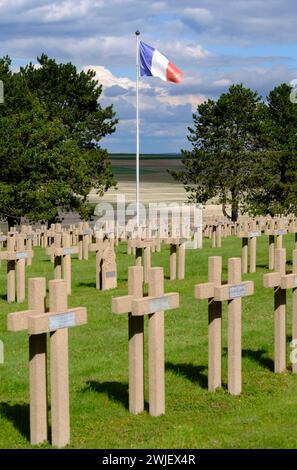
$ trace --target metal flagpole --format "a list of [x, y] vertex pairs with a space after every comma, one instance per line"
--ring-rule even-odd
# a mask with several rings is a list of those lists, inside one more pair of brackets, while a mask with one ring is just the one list
[[140, 195], [139, 169], [139, 39], [140, 33], [138, 30], [135, 32], [136, 38], [136, 209], [137, 227], [139, 227], [139, 217]]

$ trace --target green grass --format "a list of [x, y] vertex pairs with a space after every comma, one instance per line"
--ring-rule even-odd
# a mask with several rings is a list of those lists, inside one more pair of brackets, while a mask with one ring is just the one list
[[[99, 293], [95, 288], [95, 257], [92, 252], [88, 261], [72, 260], [73, 293], [69, 300], [69, 306], [87, 306], [89, 324], [69, 330], [70, 386], [71, 412], [71, 448], [297, 448], [297, 376], [292, 374], [288, 357], [288, 372], [281, 374], [273, 374], [273, 290], [262, 287], [264, 273], [268, 271], [268, 243], [267, 236], [257, 240], [257, 273], [243, 278], [255, 280], [255, 294], [251, 297], [243, 299], [243, 391], [240, 397], [230, 396], [226, 390], [227, 374], [226, 361], [226, 305], [223, 311], [223, 388], [215, 393], [207, 392], [207, 301], [194, 301], [194, 284], [207, 281], [207, 260], [210, 255], [223, 255], [223, 275], [226, 280], [227, 257], [241, 255], [241, 240], [234, 238], [223, 239], [222, 249], [211, 249], [209, 241], [205, 239], [203, 250], [186, 252], [186, 281], [165, 281], [165, 292], [179, 291], [181, 308], [165, 313], [166, 383], [166, 416], [152, 418], [147, 411], [137, 416], [130, 415], [127, 409], [128, 395], [127, 370], [127, 315], [117, 316], [111, 314], [111, 297], [127, 294], [127, 267], [135, 263], [133, 257], [125, 254], [125, 245], [121, 244], [117, 249], [118, 271], [118, 289]], [[6, 263], [2, 262], [0, 273], [0, 338], [5, 344], [5, 362], [0, 367], [0, 448], [30, 448], [28, 418], [28, 336], [24, 333], [10, 333], [6, 331], [6, 317], [9, 312], [26, 309], [28, 305], [7, 304], [5, 299], [6, 289]], [[27, 269], [27, 277], [46, 275], [48, 280], [53, 278], [53, 267], [42, 249], [36, 248], [32, 266]], [[160, 253], [152, 254], [152, 265], [164, 267], [166, 278], [169, 273], [169, 251], [165, 246]], [[290, 305], [292, 295], [288, 293], [288, 356], [290, 351], [291, 314]], [[289, 235], [283, 238], [291, 262], [293, 238]], [[146, 400], [148, 400], [147, 361], [146, 356]]]

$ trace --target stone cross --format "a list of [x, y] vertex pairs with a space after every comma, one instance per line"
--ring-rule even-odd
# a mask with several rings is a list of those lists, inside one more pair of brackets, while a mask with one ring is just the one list
[[[297, 338], [297, 301], [296, 297], [297, 275], [297, 251], [294, 249], [293, 256], [293, 274], [286, 274], [286, 252], [285, 248], [275, 249], [275, 272], [264, 274], [263, 279], [264, 287], [269, 288], [274, 288], [274, 370], [276, 373], [280, 373], [286, 370], [286, 289], [293, 289], [292, 304], [293, 317], [292, 328], [293, 338]], [[293, 364], [293, 370], [296, 374], [297, 370], [296, 365]]]
[[276, 248], [278, 249], [282, 248], [283, 234], [284, 236], [287, 232], [288, 231], [284, 228], [283, 221], [280, 221], [278, 225], [280, 226], [277, 228], [269, 228], [265, 230], [265, 235], [269, 235], [269, 269], [272, 270], [274, 269], [275, 247], [275, 237], [276, 239]]
[[247, 273], [248, 267], [248, 245], [250, 245], [250, 273], [256, 273], [256, 247], [257, 237], [261, 237], [261, 231], [256, 229], [255, 224], [251, 224], [253, 225], [249, 231], [246, 224], [242, 230], [238, 232], [237, 236], [242, 239], [242, 273]]
[[[17, 290], [17, 302], [20, 303], [25, 300], [25, 263], [26, 259], [33, 256], [33, 251], [25, 250], [24, 240], [23, 236], [20, 235], [16, 237], [8, 236], [7, 241], [7, 251], [0, 252], [0, 260], [7, 260], [7, 302], [15, 302], [16, 292]], [[15, 288], [17, 283], [17, 289]]]
[[220, 222], [216, 222], [212, 227], [212, 248], [220, 248], [221, 246], [222, 228], [222, 223]]
[[289, 233], [294, 233], [294, 249], [297, 249], [297, 222], [295, 218], [293, 218], [290, 222], [289, 227], [288, 229]]
[[[241, 366], [241, 316], [242, 304], [241, 297], [253, 295], [254, 285], [252, 281], [241, 282], [241, 258], [230, 258], [228, 261], [228, 283], [220, 285], [221, 271], [221, 262], [214, 256], [209, 265], [209, 271], [211, 282], [204, 284], [197, 285], [195, 289], [195, 297], [198, 299], [209, 299], [209, 303], [228, 301], [228, 390], [231, 395], [239, 395], [242, 389]], [[212, 309], [209, 308], [209, 335], [211, 339], [211, 352], [210, 357], [212, 361], [209, 365], [211, 369], [211, 377], [209, 381], [209, 389], [214, 390], [221, 385], [221, 370], [220, 366], [213, 363], [218, 360], [219, 350], [221, 342], [215, 343], [220, 334], [221, 324], [221, 312], [220, 307], [213, 305]]]
[[[133, 294], [112, 299], [112, 311], [117, 314], [130, 313], [129, 318], [134, 317], [142, 317], [149, 314], [149, 345], [148, 349], [149, 361], [149, 411], [151, 415], [158, 416], [165, 413], [165, 375], [164, 352], [164, 311], [179, 307], [179, 293], [174, 293], [164, 294], [164, 281], [163, 268], [151, 268], [149, 271], [149, 291], [147, 297], [142, 297], [142, 278], [140, 274], [141, 266], [137, 266], [133, 268], [129, 268], [130, 286], [133, 282], [134, 288], [130, 287]], [[139, 334], [138, 343], [138, 349], [134, 348], [133, 346], [129, 347], [129, 367], [132, 363], [133, 377], [136, 382], [141, 381], [138, 387], [134, 381], [132, 388], [138, 392], [138, 407], [130, 399], [130, 411], [139, 412], [143, 411], [143, 370], [139, 362], [139, 356], [135, 355], [139, 352], [140, 346], [143, 350], [143, 321], [140, 321], [135, 330], [137, 335]], [[142, 365], [143, 363], [143, 351], [140, 355]], [[137, 374], [134, 373], [137, 366]], [[131, 340], [129, 333], [129, 344]], [[128, 377], [131, 379], [130, 372]]]
[[117, 272], [116, 259], [114, 250], [111, 246], [107, 246], [104, 250], [102, 254], [101, 267], [101, 290], [105, 290], [112, 289], [117, 287]]
[[44, 314], [45, 284], [45, 278], [37, 278], [30, 281], [30, 295], [29, 304], [30, 310], [23, 312], [17, 312], [8, 315], [8, 330], [13, 331], [28, 331], [30, 338], [30, 401], [30, 405], [31, 443], [37, 444], [47, 439], [47, 408], [46, 375], [46, 334], [50, 332], [50, 353], [51, 413], [52, 445], [56, 447], [63, 447], [70, 443], [69, 389], [68, 344], [68, 328], [81, 325], [87, 323], [87, 308], [80, 307], [69, 309], [67, 305], [67, 289], [65, 280], [55, 280], [49, 281], [49, 312]]
[[[185, 238], [168, 238], [164, 240], [166, 244], [170, 244], [170, 280], [175, 280], [177, 272], [178, 271], [178, 279], [182, 280], [185, 276], [185, 255], [186, 249], [185, 251], [186, 242], [189, 240]], [[178, 250], [178, 270], [177, 268], [177, 248]]]
[[134, 240], [130, 240], [129, 242], [131, 249], [135, 249], [136, 265], [137, 266], [141, 266], [142, 264], [142, 259], [143, 257], [144, 275], [144, 282], [147, 283], [148, 281], [148, 274], [149, 270], [151, 267], [151, 251], [152, 247], [154, 244], [153, 240], [144, 240], [136, 239]]
[[78, 246], [71, 246], [71, 236], [69, 232], [63, 232], [63, 234], [57, 234], [54, 245], [48, 248], [47, 249], [46, 253], [54, 258], [54, 273], [55, 279], [65, 279], [67, 286], [67, 294], [70, 295], [72, 290], [71, 287], [72, 282], [71, 281], [71, 255], [78, 253]]
[[214, 301], [214, 287], [218, 287], [221, 285], [222, 259], [220, 256], [212, 256], [208, 258], [208, 283], [195, 285], [195, 299], [208, 299], [208, 391], [214, 391], [221, 386], [221, 348], [222, 326], [222, 303]]
[[98, 238], [95, 243], [89, 244], [89, 251], [96, 252], [96, 288], [100, 290], [105, 290], [117, 287], [117, 274], [116, 259], [114, 250], [111, 245], [110, 240], [106, 239], [102, 239]]
[[88, 255], [90, 240], [90, 238], [92, 234], [92, 230], [89, 226], [87, 222], [80, 222], [78, 225], [78, 229], [76, 230], [76, 234], [78, 237], [79, 257], [78, 255], [79, 260], [88, 260]]

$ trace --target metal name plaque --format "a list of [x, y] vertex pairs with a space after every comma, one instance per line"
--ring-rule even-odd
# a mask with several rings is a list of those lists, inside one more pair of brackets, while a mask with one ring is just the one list
[[26, 239], [29, 240], [33, 240], [34, 236], [30, 234], [31, 235], [27, 235]]
[[229, 295], [230, 299], [231, 299], [244, 296], [245, 294], [246, 296], [246, 285], [242, 284], [238, 284], [240, 285], [237, 285], [230, 287], [229, 291]]
[[69, 255], [73, 253], [73, 249], [71, 248], [64, 248], [63, 251], [64, 255]]
[[4, 236], [0, 236], [0, 242], [2, 242], [6, 241], [6, 237]]
[[115, 271], [109, 271], [111, 272], [106, 272], [106, 277], [108, 278], [112, 278], [116, 276], [116, 275]]
[[17, 252], [16, 255], [16, 259], [24, 259], [28, 258], [28, 253], [26, 252]]
[[75, 313], [73, 312], [68, 312], [70, 313], [60, 314], [54, 315], [49, 317], [48, 326], [50, 331], [54, 331], [60, 329], [71, 327], [76, 325], [75, 317]]
[[170, 308], [169, 301], [170, 300], [166, 297], [161, 297], [159, 298], [153, 299], [149, 301], [149, 312], [147, 313], [154, 313], [158, 311], [161, 311], [166, 310]]
[[83, 234], [86, 235], [90, 235], [92, 233], [92, 229], [87, 229], [85, 230], [84, 230]]
[[260, 236], [261, 235], [259, 231], [252, 231], [254, 232], [250, 232], [249, 235], [251, 238]]
[[276, 231], [276, 235], [285, 235], [286, 234], [286, 230], [284, 229], [280, 229]]

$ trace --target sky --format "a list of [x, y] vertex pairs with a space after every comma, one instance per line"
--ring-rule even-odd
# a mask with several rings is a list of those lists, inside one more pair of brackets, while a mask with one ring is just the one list
[[264, 98], [277, 85], [297, 78], [297, 3], [293, 0], [142, 0], [0, 0], [0, 56], [8, 55], [12, 58], [14, 69], [29, 62], [36, 63], [36, 58], [43, 52], [61, 62], [72, 62], [80, 69], [93, 68], [96, 72], [96, 78], [104, 86], [100, 102], [103, 107], [112, 103], [119, 119], [116, 132], [102, 140], [102, 146], [113, 152], [135, 152], [136, 113], [135, 80], [136, 45], [135, 30], [140, 30], [142, 40], [160, 51], [183, 72], [184, 78], [181, 84], [168, 83], [152, 77], [141, 78], [140, 87], [140, 153], [177, 153], [191, 147], [187, 140], [188, 128], [198, 104], [209, 98], [215, 99], [233, 83], [241, 83], [257, 91]]

